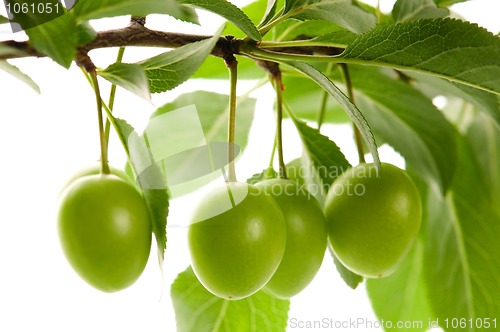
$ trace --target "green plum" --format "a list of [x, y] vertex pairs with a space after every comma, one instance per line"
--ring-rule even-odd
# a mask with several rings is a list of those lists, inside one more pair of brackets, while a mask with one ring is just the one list
[[360, 275], [373, 278], [386, 276], [395, 271], [410, 249], [416, 238], [421, 224], [421, 202], [418, 190], [413, 182], [406, 172], [391, 164], [383, 163], [379, 175], [374, 164], [363, 163], [348, 170], [338, 177], [328, 192], [325, 204], [325, 211], [329, 232], [329, 240], [337, 257], [347, 268]]
[[114, 175], [103, 175], [99, 174], [81, 177], [70, 184], [63, 193], [61, 198], [58, 217], [58, 229], [62, 248], [70, 264], [79, 275], [91, 285], [100, 290], [107, 292], [115, 292], [126, 288], [134, 283], [142, 273], [147, 263], [151, 248], [152, 227], [147, 206], [143, 197], [133, 185]]
[[[79, 178], [91, 175], [96, 175], [101, 173], [101, 164], [95, 164], [82, 169], [72, 175], [63, 187], [61, 192], [65, 190], [69, 185]], [[136, 186], [132, 179], [122, 170], [112, 166], [109, 166], [110, 174], [112, 174], [135, 186]]]
[[194, 213], [188, 232], [188, 241], [193, 269], [199, 280], [210, 292], [224, 299], [236, 300], [252, 295], [263, 287], [273, 275], [282, 259], [286, 242], [286, 226], [280, 209], [275, 201], [255, 186], [244, 183], [231, 182], [217, 188], [201, 201]]
[[265, 287], [266, 291], [279, 298], [288, 299], [302, 291], [313, 279], [321, 266], [327, 246], [327, 229], [325, 217], [319, 204], [311, 194], [291, 180], [281, 179], [272, 179], [260, 182], [256, 185], [276, 200], [283, 214], [286, 223], [287, 235], [285, 252], [282, 260], [276, 272]]

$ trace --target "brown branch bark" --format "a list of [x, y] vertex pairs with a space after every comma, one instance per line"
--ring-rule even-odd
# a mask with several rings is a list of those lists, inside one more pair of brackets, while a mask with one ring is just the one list
[[[96, 38], [91, 42], [78, 48], [78, 52], [80, 56], [84, 56], [89, 52], [96, 49], [115, 47], [130, 46], [159, 47], [168, 48], [175, 48], [212, 37], [211, 36], [184, 34], [175, 32], [168, 32], [153, 30], [147, 28], [139, 22], [133, 20], [130, 25], [124, 28], [98, 32]], [[17, 41], [11, 40], [0, 43], [13, 48], [13, 53], [5, 53], [0, 55], [0, 60], [29, 57], [44, 57], [45, 55], [38, 52], [25, 41]], [[212, 55], [223, 58], [231, 54], [237, 54], [240, 40], [226, 37], [221, 37], [212, 51]]]
[[[152, 30], [144, 26], [145, 20], [142, 18], [135, 18], [131, 20], [130, 25], [124, 28], [98, 32], [96, 37], [93, 41], [78, 48], [75, 60], [78, 63], [80, 59], [86, 58], [89, 52], [96, 49], [116, 47], [137, 46], [148, 47], [177, 48], [188, 44], [206, 39], [212, 37], [205, 35], [198, 35]], [[5, 52], [0, 55], [0, 60], [30, 57], [45, 57], [46, 55], [40, 53], [30, 45], [28, 41], [18, 41], [10, 40], [0, 42], [0, 46], [5, 45], [13, 49], [11, 53]], [[214, 56], [229, 60], [233, 55], [238, 54], [241, 43], [246, 41], [228, 36], [224, 36], [219, 39], [211, 53]], [[300, 47], [298, 48], [273, 48], [272, 51], [277, 53], [282, 52], [300, 54], [325, 54], [332, 55], [341, 53], [341, 49], [330, 47]]]

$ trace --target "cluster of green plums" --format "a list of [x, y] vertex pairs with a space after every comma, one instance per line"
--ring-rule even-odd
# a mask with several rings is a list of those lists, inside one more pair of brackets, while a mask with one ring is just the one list
[[98, 289], [107, 292], [113, 292], [125, 289], [136, 281], [142, 273], [148, 260], [151, 247], [152, 227], [146, 202], [140, 192], [125, 173], [112, 167], [110, 174], [100, 174], [100, 167], [94, 166], [83, 170], [73, 176], [63, 189], [61, 194], [58, 218], [58, 228], [61, 244], [66, 257], [73, 268], [86, 282]]
[[202, 284], [215, 295], [227, 299], [239, 299], [249, 296], [265, 286], [265, 290], [279, 298], [288, 298], [298, 293], [310, 283], [321, 265], [327, 244], [327, 233], [325, 217], [317, 201], [299, 188], [294, 181], [282, 179], [269, 179], [254, 185], [243, 183], [227, 183], [211, 193], [207, 199], [203, 200], [195, 211], [192, 223], [189, 227], [188, 238], [193, 270]]
[[262, 289], [279, 298], [287, 299], [299, 293], [313, 280], [321, 265], [328, 242], [339, 260], [352, 271], [366, 277], [383, 277], [393, 272], [404, 258], [414, 242], [420, 226], [421, 206], [418, 192], [410, 177], [402, 170], [390, 164], [382, 164], [380, 173], [373, 164], [363, 163], [346, 171], [338, 177], [328, 192], [324, 208], [304, 189], [303, 182], [283, 179], [265, 180], [254, 185], [236, 182], [229, 182], [210, 193], [195, 209], [188, 233], [188, 240], [193, 270], [206, 289], [221, 298], [235, 300], [247, 297]]
[[[390, 164], [382, 164], [380, 173], [373, 164], [363, 163], [346, 171], [337, 178], [329, 190], [323, 208], [305, 188], [303, 179], [268, 179], [254, 185], [236, 182], [228, 182], [211, 192], [196, 208], [188, 232], [188, 242], [193, 270], [204, 287], [221, 298], [235, 300], [247, 297], [262, 289], [278, 298], [288, 299], [302, 291], [314, 278], [322, 263], [328, 242], [338, 259], [350, 270], [365, 277], [384, 277], [395, 271], [410, 249], [418, 233], [421, 217], [421, 205], [418, 190], [406, 172]], [[110, 174], [101, 174], [98, 166], [77, 173], [62, 190], [58, 219], [59, 234], [63, 250], [70, 264], [83, 279], [96, 288], [108, 292], [121, 290], [133, 284], [143, 272], [150, 254], [152, 231], [148, 208], [143, 196], [123, 171], [112, 168]]]

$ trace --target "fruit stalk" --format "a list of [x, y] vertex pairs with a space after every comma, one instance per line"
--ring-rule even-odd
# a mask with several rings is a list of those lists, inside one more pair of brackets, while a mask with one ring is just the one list
[[229, 112], [228, 127], [228, 172], [226, 182], [236, 182], [236, 175], [234, 162], [235, 156], [235, 151], [234, 147], [235, 139], [236, 106], [236, 102], [237, 74], [237, 70], [238, 62], [234, 56], [225, 58], [225, 63], [229, 70], [230, 80]]
[[103, 123], [102, 104], [96, 70], [95, 69], [88, 71], [91, 78], [94, 91], [95, 92], [97, 109], [98, 119], [99, 132], [101, 155], [101, 173], [105, 174], [109, 174], [110, 172], [108, 163], [107, 142]]
[[275, 89], [277, 97], [277, 112], [276, 135], [276, 143], [278, 152], [279, 168], [278, 176], [281, 178], [287, 179], [286, 169], [284, 161], [283, 152], [282, 128], [283, 108], [283, 98], [282, 94], [283, 90], [283, 86], [281, 73], [278, 69], [272, 76], [271, 80]]
[[[113, 111], [116, 92], [116, 88], [117, 88], [116, 84], [112, 84], [111, 87], [109, 99], [108, 104], [108, 108], [111, 112]], [[105, 134], [106, 142], [109, 143], [109, 137], [111, 124], [108, 117], [106, 117], [105, 130]], [[124, 55], [125, 47], [120, 47], [118, 51], [117, 57], [115, 62], [117, 63], [121, 63]], [[106, 149], [108, 149], [108, 146], [106, 146]]]
[[[324, 121], [328, 100], [330, 95], [327, 91], [323, 90], [322, 95], [322, 97], [320, 105], [320, 110], [318, 116], [318, 123], [317, 127], [319, 131]], [[333, 65], [333, 63], [328, 63], [325, 73], [328, 76], [331, 72]]]
[[[353, 104], [355, 104], [355, 100], [352, 86], [352, 82], [350, 76], [347, 64], [341, 62], [340, 66], [344, 79], [345, 84], [347, 89], [347, 93], [349, 98]], [[353, 127], [356, 144], [358, 153], [359, 163], [365, 163], [363, 144], [361, 133], [358, 127], [353, 123]]]

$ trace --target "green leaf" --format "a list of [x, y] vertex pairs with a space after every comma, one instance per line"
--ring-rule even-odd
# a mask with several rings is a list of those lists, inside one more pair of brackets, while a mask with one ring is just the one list
[[277, 1], [278, 0], [268, 0], [267, 3], [266, 10], [263, 16], [262, 17], [261, 21], [258, 26], [260, 27], [264, 25], [270, 21], [275, 14], [276, 13]]
[[375, 135], [392, 146], [397, 151], [402, 154], [408, 164], [412, 166], [419, 175], [432, 180], [436, 180], [444, 191], [448, 188], [455, 172], [457, 165], [455, 149], [455, 133], [452, 126], [436, 108], [429, 99], [406, 83], [384, 74], [376, 68], [349, 66], [353, 86], [355, 90], [358, 106], [364, 110], [364, 114]]
[[291, 12], [290, 11], [300, 7], [306, 5], [310, 3], [313, 3], [317, 1], [323, 1], [321, 0], [285, 0], [284, 14], [285, 13]]
[[40, 93], [40, 89], [38, 85], [27, 75], [20, 70], [15, 66], [11, 64], [4, 60], [0, 60], [0, 69], [3, 70], [8, 73], [25, 83], [38, 93]]
[[[221, 58], [213, 57], [208, 57], [203, 63], [192, 77], [195, 78], [223, 79], [228, 80], [228, 70]], [[258, 68], [257, 64], [252, 59], [245, 57], [238, 57], [238, 79], [260, 79], [266, 76], [264, 72]], [[252, 22], [257, 22], [261, 19], [264, 8], [263, 2], [255, 1], [257, 2], [252, 2], [242, 8], [246, 16], [248, 16]], [[246, 34], [239, 28], [231, 22], [229, 20], [223, 32], [223, 36], [233, 36], [237, 38], [245, 38]]]
[[[229, 95], [205, 91], [200, 91], [202, 90], [179, 95], [175, 100], [160, 107], [153, 113], [152, 117], [154, 117], [192, 105], [196, 107], [198, 116], [204, 135], [205, 142], [218, 142], [227, 141], [227, 130]], [[256, 102], [255, 98], [241, 97], [237, 99], [237, 111], [235, 127], [239, 129], [235, 133], [235, 143], [239, 145], [242, 150], [245, 148], [248, 142], [248, 135], [253, 119]], [[169, 135], [175, 135], [175, 132], [169, 132]], [[183, 134], [178, 132], [180, 138]]]
[[116, 63], [103, 70], [98, 71], [98, 74], [110, 82], [127, 90], [146, 100], [150, 101], [149, 84], [144, 69], [140, 66], [136, 64]]
[[[456, 93], [457, 96], [462, 96], [464, 102], [468, 102], [475, 106], [475, 110], [476, 109], [491, 117], [500, 127], [500, 95], [496, 95], [472, 88], [466, 86], [455, 84], [450, 84], [455, 87], [457, 92]], [[456, 110], [457, 118], [459, 118], [460, 114], [460, 110]], [[467, 104], [462, 104], [463, 107], [467, 106]]]
[[222, 30], [220, 29], [213, 37], [197, 42], [186, 45], [143, 61], [136, 63], [143, 67], [149, 80], [150, 92], [155, 93], [171, 90], [191, 77], [209, 55], [219, 38]]
[[380, 165], [380, 161], [375, 140], [368, 124], [362, 113], [360, 111], [339, 88], [332, 83], [326, 76], [313, 67], [305, 63], [289, 61], [280, 61], [283, 63], [287, 64], [308, 77], [319, 85], [332, 96], [335, 98], [348, 114], [353, 122], [360, 130], [361, 134], [369, 148], [375, 164], [379, 169]]
[[251, 38], [254, 40], [259, 41], [261, 40], [261, 36], [259, 32], [253, 23], [247, 15], [243, 11], [233, 4], [225, 0], [178, 0], [179, 3], [192, 5], [212, 12], [221, 16], [235, 24], [239, 28]]
[[[380, 321], [397, 322], [412, 322], [411, 332], [416, 332], [427, 331], [432, 318], [426, 295], [427, 295], [423, 278], [423, 270], [422, 261], [424, 257], [424, 247], [422, 242], [418, 241], [412, 250], [394, 273], [386, 277], [377, 279], [367, 279], [366, 285], [368, 295], [371, 301], [372, 307]], [[389, 331], [408, 331], [411, 329], [394, 327]]]
[[[302, 21], [291, 19], [287, 20], [275, 27], [276, 32], [275, 33], [276, 37], [275, 39], [279, 41], [288, 40], [297, 40], [304, 39], [304, 37], [311, 38], [333, 32], [346, 31], [346, 30], [330, 23], [330, 22], [323, 20], [318, 20]], [[352, 34], [356, 37], [358, 35]]]
[[[67, 12], [59, 0], [44, 0], [43, 6], [39, 7], [40, 1], [34, 0], [25, 0], [21, 1], [17, 0], [8, 0], [3, 2], [6, 4], [6, 9], [11, 9], [9, 15], [11, 21], [17, 23], [10, 25], [14, 32], [17, 32], [21, 30], [27, 30], [51, 21], [52, 20], [65, 14]], [[7, 8], [7, 4], [13, 7], [11, 8]]]
[[[425, 242], [424, 269], [430, 306], [444, 328], [445, 319], [459, 318], [470, 319], [474, 322], [476, 318], [500, 318], [500, 253], [500, 216], [498, 182], [494, 183], [495, 179], [490, 179], [491, 174], [479, 163], [484, 162], [493, 166], [498, 173], [500, 146], [496, 145], [500, 136], [498, 128], [491, 124], [486, 131], [478, 125], [467, 138], [460, 136], [458, 149], [460, 166], [452, 184], [451, 190], [445, 198], [430, 187], [425, 203]], [[462, 331], [485, 331], [481, 327], [468, 324]], [[448, 326], [447, 331], [453, 331]]]
[[167, 219], [169, 208], [169, 196], [159, 163], [152, 163], [150, 154], [145, 144], [140, 143], [145, 141], [135, 131], [133, 127], [124, 120], [114, 117], [109, 111], [107, 115], [117, 134], [124, 148], [128, 158], [129, 163], [133, 169], [134, 177], [145, 198], [151, 218], [153, 231], [157, 243], [159, 263], [161, 268], [163, 262], [167, 239], [166, 228]]
[[[255, 2], [250, 2], [246, 5], [240, 8], [248, 19], [250, 19], [252, 25], [256, 26], [254, 25], [262, 18], [263, 12], [265, 9], [265, 3], [262, 1], [253, 1]], [[223, 31], [222, 35], [227, 36], [233, 36], [236, 38], [244, 39], [248, 36], [243, 30], [234, 23], [228, 20], [226, 26], [225, 30]], [[260, 31], [259, 34], [260, 37]]]
[[329, 243], [328, 248], [328, 249], [331, 255], [335, 265], [337, 271], [343, 280], [346, 284], [348, 286], [353, 289], [356, 289], [360, 283], [362, 283], [364, 279], [363, 277], [351, 271], [344, 266], [336, 257], [332, 248], [330, 244]]
[[285, 331], [287, 322], [290, 301], [277, 299], [262, 291], [244, 299], [236, 301], [225, 300], [215, 296], [205, 289], [197, 279], [190, 267], [180, 274], [171, 286], [171, 296], [176, 318], [177, 332], [236, 332], [259, 331]]
[[9, 19], [1, 15], [0, 16], [0, 24], [10, 23]]
[[344, 30], [342, 31], [335, 31], [328, 33], [320, 35], [309, 40], [311, 43], [311, 45], [326, 46], [344, 48], [346, 47], [355, 40], [357, 36], [353, 33]]
[[360, 34], [368, 32], [376, 26], [377, 20], [375, 16], [358, 6], [352, 0], [339, 0], [335, 1], [325, 0], [317, 0], [312, 3], [300, 7], [300, 10], [296, 10], [297, 14], [293, 17], [306, 20], [317, 19], [325, 20], [343, 27], [355, 33]]
[[[491, 116], [500, 126], [500, 96], [460, 84], [451, 82], [432, 76], [419, 73], [409, 73], [409, 76], [417, 80], [413, 85], [424, 91], [428, 91], [433, 88], [432, 98], [439, 95], [456, 96], [472, 104], [480, 111]], [[453, 112], [458, 115], [461, 110], [457, 109]]]
[[78, 23], [77, 28], [78, 36], [78, 40], [77, 45], [79, 46], [84, 45], [89, 43], [95, 39], [97, 35], [97, 33], [94, 29], [90, 24], [89, 22], [85, 21], [84, 22]]
[[427, 73], [460, 83], [495, 93], [500, 94], [500, 38], [474, 24], [454, 19], [444, 18], [446, 19], [425, 19], [378, 28], [356, 39], [337, 60], [354, 63], [384, 66]]
[[59, 17], [48, 22], [26, 30], [26, 32], [29, 37], [29, 43], [39, 52], [45, 54], [62, 66], [66, 68], [69, 68], [76, 53], [76, 48], [78, 41], [78, 33], [76, 21], [71, 13], [67, 13]]
[[435, 3], [431, 0], [414, 0], [410, 1], [402, 0], [398, 0], [394, 5], [392, 13], [394, 18], [397, 22], [401, 22], [415, 20], [425, 18], [440, 18], [445, 17], [449, 15], [449, 10], [446, 8], [438, 8]]
[[490, 193], [491, 201], [493, 204], [491, 207], [496, 210], [497, 215], [500, 216], [500, 206], [494, 202], [500, 202], [500, 169], [498, 166], [498, 162], [500, 159], [500, 126], [496, 125], [496, 123], [483, 114], [477, 116], [475, 120], [468, 129], [467, 134], [472, 149], [478, 161], [478, 165], [481, 170], [483, 181], [488, 184], [486, 187]]
[[[284, 24], [277, 26], [280, 28], [289, 27], [276, 32], [278, 42], [274, 41], [268, 44], [264, 43], [260, 46], [264, 48], [272, 46], [277, 47], [301, 47], [324, 46], [333, 47], [329, 50], [333, 56], [335, 50], [338, 55], [352, 42], [357, 38], [357, 35], [342, 28], [332, 25], [328, 22], [323, 20], [317, 20], [313, 21], [306, 21], [299, 24]], [[332, 49], [337, 47], [337, 50]]]
[[[164, 105], [156, 110], [152, 115], [150, 121], [145, 129], [151, 142], [162, 141], [158, 148], [153, 149], [153, 155], [161, 156], [160, 159], [165, 160], [162, 169], [172, 194], [176, 197], [192, 192], [216, 178], [221, 177], [222, 173], [212, 169], [208, 164], [215, 164], [215, 158], [220, 150], [214, 151], [218, 148], [207, 144], [227, 142], [227, 131], [229, 96], [205, 91], [196, 91], [180, 95], [173, 101]], [[248, 141], [248, 136], [253, 119], [256, 100], [252, 98], [240, 97], [237, 101], [237, 108], [235, 142], [241, 152], [246, 148]], [[200, 147], [207, 147], [212, 160], [207, 161], [207, 167], [200, 165], [203, 161], [197, 151], [185, 154], [179, 157], [179, 153]], [[181, 182], [168, 180], [174, 178], [178, 178], [177, 173], [184, 178], [184, 173], [180, 174], [179, 171], [187, 171], [191, 174], [196, 174], [200, 176]], [[221, 144], [224, 152], [227, 150], [227, 145]], [[224, 153], [224, 166], [227, 158]], [[194, 158], [199, 161], [194, 164], [193, 159]], [[153, 136], [160, 135], [165, 132], [165, 136]]]
[[[317, 122], [323, 96], [326, 92], [317, 85], [317, 84], [310, 80], [302, 77], [284, 76], [283, 81], [286, 89], [283, 92], [283, 97], [286, 102], [298, 117], [308, 120]], [[339, 104], [329, 98], [329, 101], [325, 110], [324, 122], [339, 123], [346, 123], [350, 121], [349, 117]], [[284, 117], [289, 115], [285, 112]]]
[[145, 16], [151, 14], [167, 14], [176, 17], [182, 18], [186, 16], [185, 9], [181, 8], [175, 0], [81, 0], [73, 7], [72, 12], [81, 20], [95, 19], [107, 17], [120, 16], [124, 15]]
[[[157, 244], [158, 256], [160, 268], [162, 268], [167, 241], [166, 227], [169, 208], [169, 200], [170, 198], [167, 190], [157, 189], [143, 189], [142, 190], [149, 210], [153, 225], [153, 231]], [[154, 173], [160, 174], [159, 167]]]
[[456, 3], [459, 3], [468, 1], [470, 0], [434, 0], [435, 4], [439, 6], [446, 7], [447, 7]]
[[326, 192], [336, 178], [351, 166], [337, 145], [327, 137], [321, 134], [317, 129], [310, 127], [304, 122], [292, 115], [292, 119], [296, 127], [310, 159], [316, 168], [326, 190]]
[[[172, 16], [175, 18], [185, 22], [192, 23], [198, 25], [200, 25], [199, 19], [196, 10], [187, 5], [181, 5], [179, 11], [181, 12], [177, 13], [174, 13]], [[178, 3], [181, 1], [177, 1]]]

